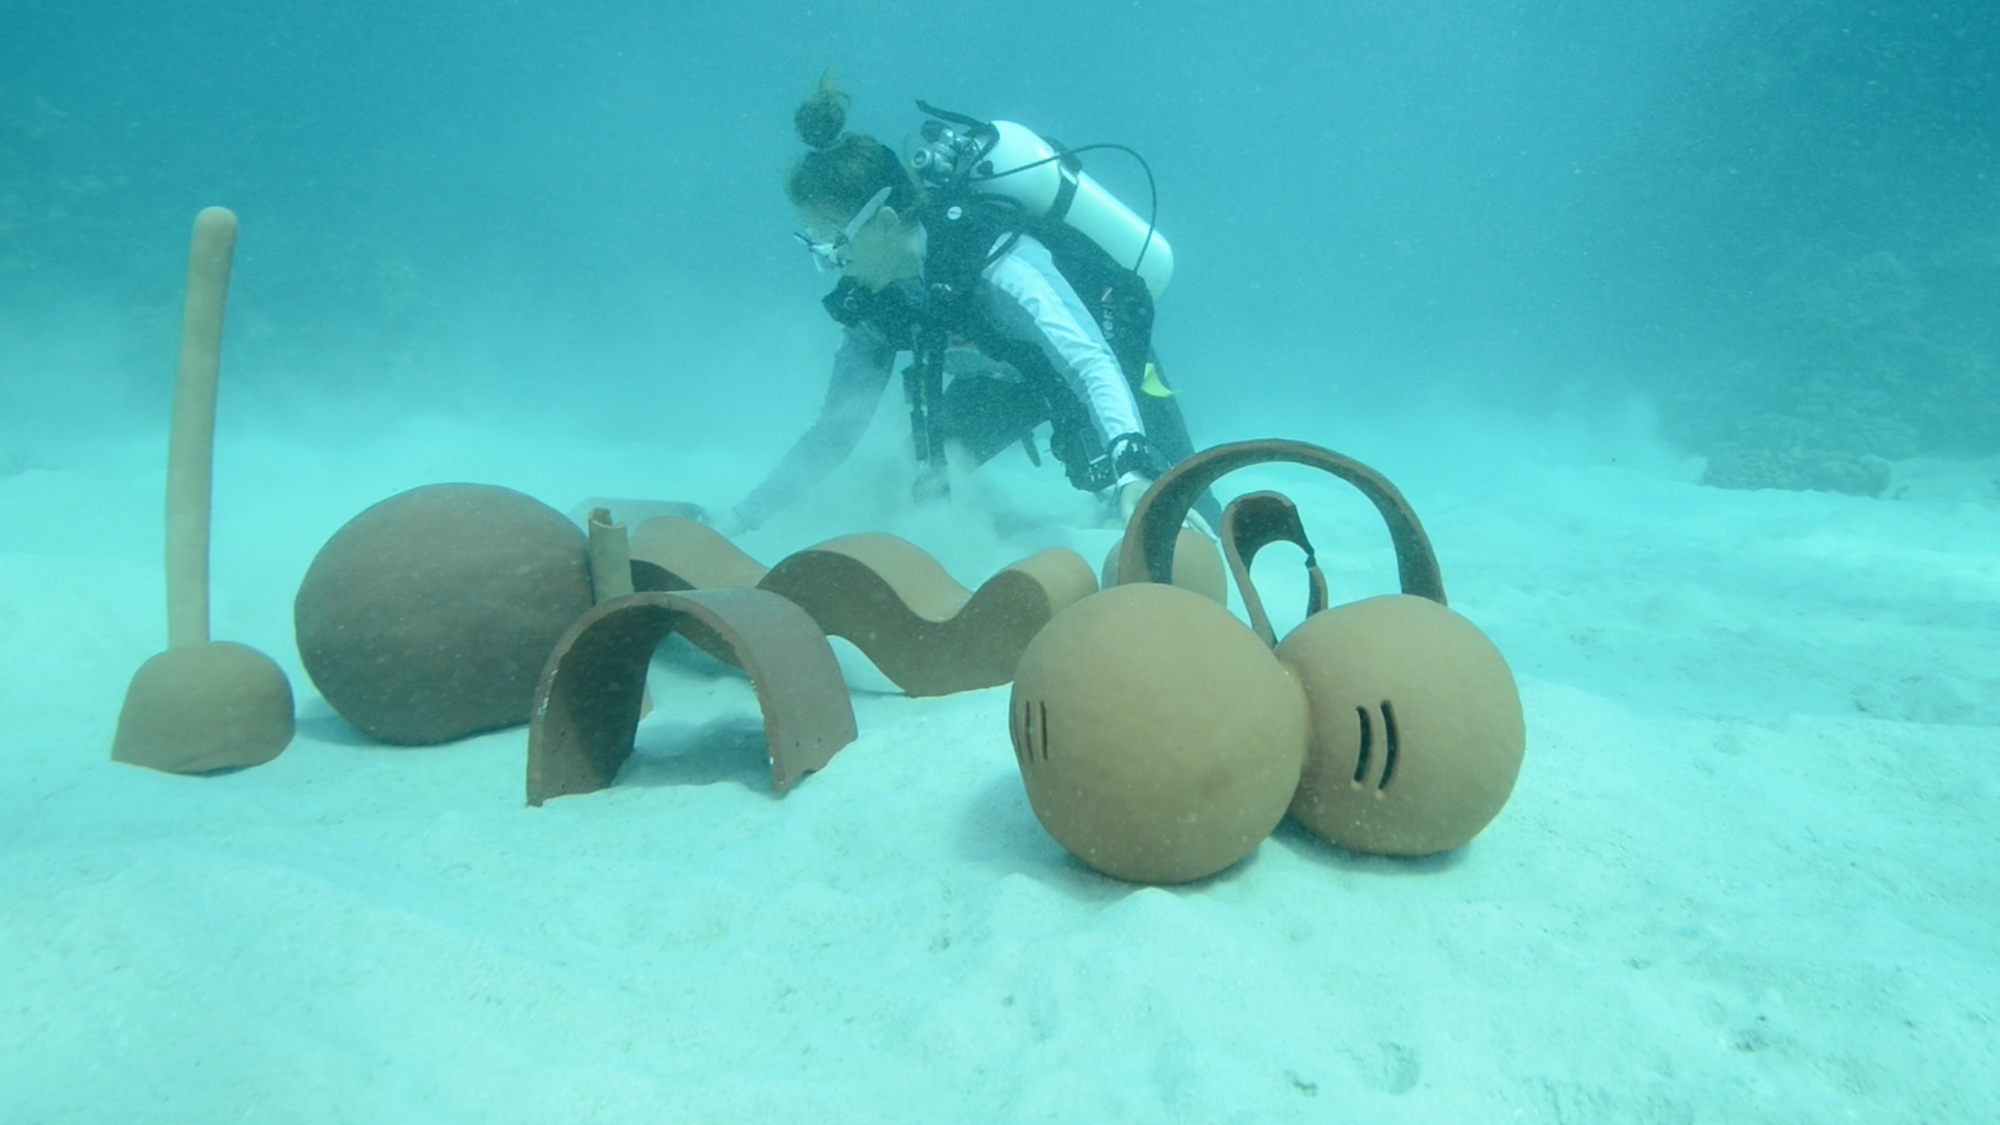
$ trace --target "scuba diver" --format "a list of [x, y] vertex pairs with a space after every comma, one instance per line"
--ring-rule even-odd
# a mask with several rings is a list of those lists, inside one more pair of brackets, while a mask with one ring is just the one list
[[[819, 415], [759, 486], [710, 522], [727, 536], [753, 529], [831, 472], [853, 451], [873, 417], [901, 351], [913, 355], [902, 373], [918, 473], [912, 492], [920, 502], [947, 497], [946, 441], [954, 442], [975, 467], [1017, 443], [1038, 466], [1035, 428], [1050, 424], [1049, 449], [1073, 484], [1128, 516], [1151, 481], [1194, 449], [1150, 345], [1154, 298], [1171, 274], [1171, 251], [1149, 220], [1140, 219], [1084, 174], [1073, 152], [1011, 122], [983, 122], [917, 103], [931, 117], [909, 161], [870, 136], [844, 131], [849, 100], [829, 73], [794, 113], [795, 128], [810, 150], [789, 174], [785, 189], [805, 228], [796, 235], [823, 271], [842, 275], [823, 304], [844, 330]], [[1219, 505], [1205, 494], [1196, 510], [1215, 526]]]

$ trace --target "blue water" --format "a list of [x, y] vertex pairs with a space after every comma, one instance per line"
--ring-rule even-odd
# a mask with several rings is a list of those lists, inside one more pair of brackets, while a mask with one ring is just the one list
[[[0, 1118], [30, 1120], [682, 1120], [1471, 1121], [1995, 1121], [1994, 607], [2000, 603], [2000, 3], [1841, 0], [861, 3], [349, 0], [327, 5], [0, 0], [0, 761], [11, 767], [0, 835]], [[791, 111], [829, 66], [854, 97], [853, 125], [895, 146], [920, 123], [914, 99], [1145, 154], [1178, 266], [1156, 333], [1196, 439], [1301, 437], [1386, 463], [1432, 529], [1454, 599], [1514, 663], [1529, 714], [1529, 766], [1497, 829], [1463, 854], [1409, 865], [1339, 853], [1291, 826], [1234, 875], [1179, 892], [1098, 882], [1043, 836], [1018, 786], [999, 694], [929, 701], [858, 688], [863, 739], [781, 802], [765, 793], [754, 744], [746, 684], [661, 681], [650, 777], [530, 814], [520, 810], [520, 730], [429, 751], [381, 751], [340, 722], [297, 665], [289, 602], [313, 550], [349, 515], [399, 489], [464, 472], [565, 506], [597, 491], [718, 504], [739, 499], [813, 415], [837, 335], [780, 184], [801, 151]], [[120, 689], [159, 643], [158, 474], [192, 217], [216, 203], [242, 217], [224, 348], [214, 624], [290, 668], [303, 733], [279, 762], [223, 778], [172, 778], [105, 762]], [[1292, 481], [1340, 600], [1387, 588], [1393, 562], [1372, 511], [1327, 480]], [[900, 464], [853, 459], [838, 502], [801, 503], [748, 544], [766, 563], [901, 503]], [[1022, 500], [936, 553], [974, 585], [1044, 532], [1098, 553], [1115, 536]], [[1145, 178], [1108, 151], [1089, 170], [1138, 207]], [[988, 497], [1044, 482], [1019, 463], [984, 470]], [[1707, 483], [1852, 492], [1902, 501], [1700, 488]]]
[[[575, 3], [149, 4], [5, 0], [0, 16], [0, 377], [11, 419], [157, 418], [188, 217], [211, 202], [236, 208], [245, 226], [232, 302], [231, 378], [240, 404], [389, 388], [388, 402], [621, 400], [636, 427], [674, 401], [728, 411], [725, 361], [678, 363], [699, 335], [716, 356], [773, 315], [811, 319], [823, 284], [794, 249], [780, 178], [799, 153], [789, 113], [823, 68], [837, 66], [854, 98], [853, 125], [895, 144], [919, 123], [913, 99], [1028, 123], [1071, 144], [1120, 141], [1146, 154], [1160, 179], [1159, 217], [1180, 262], [1157, 335], [1204, 441], [1307, 413], [1326, 420], [1450, 399], [1545, 409], [1648, 394], [1691, 445], [1722, 440], [1704, 420], [1746, 407], [1744, 382], [1797, 380], [1811, 362], [1814, 300], [1872, 254], [1889, 255], [1891, 280], [1921, 295], [1921, 333], [1944, 353], [1958, 418], [1918, 427], [1920, 445], [1973, 454], [1995, 450], [1995, 330], [2000, 15], [1982, 3], [1352, 3], [884, 4], [756, 2], [728, 7]], [[1090, 170], [1130, 199], [1144, 182], [1122, 155], [1103, 153]], [[817, 360], [770, 385], [816, 401]]]

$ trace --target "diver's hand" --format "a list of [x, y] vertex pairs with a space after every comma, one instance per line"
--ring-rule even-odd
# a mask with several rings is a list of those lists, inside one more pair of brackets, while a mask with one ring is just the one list
[[1142, 479], [1126, 484], [1119, 489], [1118, 498], [1121, 522], [1128, 526], [1139, 502], [1153, 483]]
[[[1119, 491], [1119, 504], [1123, 523], [1128, 526], [1139, 502], [1152, 485], [1152, 481], [1138, 480], [1121, 487]], [[1184, 527], [1194, 530], [1213, 540], [1218, 538], [1217, 533], [1199, 513], [1191, 509], [1184, 520]]]
[[727, 538], [733, 539], [740, 536], [749, 529], [733, 508], [725, 508], [719, 512], [709, 511], [707, 521], [711, 528]]

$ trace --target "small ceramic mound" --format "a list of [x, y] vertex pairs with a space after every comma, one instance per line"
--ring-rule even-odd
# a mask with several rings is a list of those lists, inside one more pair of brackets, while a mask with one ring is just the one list
[[168, 650], [147, 660], [134, 675], [117, 722], [112, 754], [114, 760], [171, 772], [202, 773], [260, 765], [273, 759], [286, 748], [294, 735], [294, 703], [288, 680], [271, 659], [245, 645], [219, 641]]
[[392, 744], [431, 745], [526, 722], [540, 674], [559, 636], [593, 604], [585, 536], [560, 513], [521, 493], [483, 484], [440, 484], [413, 489], [378, 503], [342, 526], [314, 558], [295, 600], [295, 623], [301, 659], [316, 688], [340, 715], [371, 738]]
[[[1215, 541], [1191, 527], [1182, 527], [1175, 542], [1171, 573], [1172, 584], [1202, 595], [1222, 606], [1228, 603], [1228, 579], [1223, 558]], [[1122, 535], [1107, 554], [1100, 568], [1100, 579], [1103, 588], [1146, 579], [1142, 573], [1126, 576], [1121, 569], [1124, 541]]]

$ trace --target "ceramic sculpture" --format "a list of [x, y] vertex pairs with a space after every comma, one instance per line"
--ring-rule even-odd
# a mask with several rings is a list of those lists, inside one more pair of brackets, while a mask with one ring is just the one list
[[614, 521], [608, 509], [598, 508], [590, 513], [586, 529], [589, 554], [589, 572], [593, 602], [599, 605], [634, 592], [630, 563], [629, 540], [625, 525]]
[[171, 772], [196, 773], [261, 764], [279, 755], [294, 736], [294, 701], [287, 678], [272, 660], [248, 646], [210, 640], [209, 567], [214, 425], [224, 311], [238, 224], [235, 214], [223, 208], [207, 208], [196, 217], [191, 241], [186, 299], [175, 385], [167, 470], [165, 563], [168, 607], [168, 648], [145, 662], [132, 679], [118, 718], [112, 750], [114, 760]]
[[741, 588], [679, 593], [639, 592], [596, 606], [573, 623], [557, 641], [537, 685], [528, 737], [527, 803], [538, 806], [551, 797], [592, 792], [610, 785], [631, 751], [641, 711], [647, 665], [655, 648], [671, 633], [695, 624], [729, 647], [733, 660], [751, 676], [763, 716], [774, 792], [782, 794], [803, 774], [820, 768], [857, 735], [847, 691], [826, 637], [800, 608], [778, 595]]
[[[626, 526], [620, 522], [615, 522], [609, 509], [599, 507], [591, 510], [587, 517], [586, 528], [589, 553], [589, 570], [594, 604], [600, 605], [634, 593], [629, 551], [629, 537]], [[641, 691], [640, 718], [650, 713], [652, 707], [649, 693]]]
[[1312, 740], [1291, 815], [1314, 834], [1351, 850], [1417, 857], [1461, 848], [1490, 823], [1510, 796], [1524, 756], [1525, 729], [1516, 686], [1501, 654], [1472, 623], [1430, 599], [1392, 594], [1342, 606], [1311, 616], [1279, 644], [1276, 655], [1299, 676], [1310, 704]]
[[1032, 641], [1022, 658], [1010, 704], [1010, 734], [1033, 811], [1051, 836], [1086, 864], [1116, 878], [1149, 883], [1182, 883], [1226, 869], [1252, 851], [1281, 821], [1297, 790], [1306, 739], [1306, 707], [1301, 691], [1258, 638], [1213, 600], [1172, 585], [1123, 585], [1085, 599], [1059, 616]]
[[[1136, 508], [1120, 559], [1121, 572], [1164, 592], [1180, 528], [1195, 498], [1228, 471], [1273, 460], [1318, 467], [1356, 485], [1382, 513], [1396, 550], [1402, 593], [1326, 610], [1326, 584], [1295, 508], [1275, 492], [1238, 498], [1222, 516], [1223, 549], [1253, 623], [1248, 629], [1231, 617], [1197, 624], [1181, 607], [1187, 598], [1110, 601], [1125, 585], [1066, 610], [1030, 647], [1015, 685], [1009, 732], [1037, 818], [1079, 859], [1117, 877], [1156, 883], [1197, 878], [1248, 854], [1258, 841], [1231, 837], [1238, 852], [1208, 845], [1216, 824], [1262, 824], [1264, 790], [1233, 783], [1238, 776], [1265, 777], [1273, 756], [1264, 712], [1290, 714], [1254, 685], [1283, 682], [1297, 693], [1305, 714], [1289, 810], [1307, 829], [1344, 848], [1416, 856], [1461, 847], [1492, 821], [1511, 794], [1523, 757], [1526, 736], [1517, 689], [1501, 655], [1471, 623], [1445, 608], [1442, 579], [1421, 522], [1393, 484], [1358, 462], [1305, 442], [1269, 441], [1221, 446], [1183, 461], [1157, 480]], [[1247, 573], [1258, 549], [1283, 539], [1303, 548], [1309, 573], [1308, 616], [1274, 651], [1272, 630]], [[1218, 696], [1181, 681], [1189, 668], [1232, 687]], [[1155, 710], [1174, 719], [1172, 726], [1126, 716]], [[1042, 722], [1044, 696], [1057, 693], [1063, 703]], [[1182, 729], [1199, 730], [1200, 751], [1190, 753]], [[1188, 698], [1199, 700], [1207, 719], [1185, 713]], [[1065, 772], [1052, 780], [1049, 765], [1059, 760]]]
[[410, 490], [371, 506], [337, 531], [312, 561], [294, 603], [299, 652], [309, 676], [332, 708], [369, 737], [391, 744], [430, 745], [528, 721], [538, 677], [559, 637], [593, 602], [585, 536], [560, 513], [521, 493], [489, 485], [439, 484]]
[[1278, 643], [1261, 598], [1250, 578], [1250, 568], [1256, 554], [1271, 543], [1283, 541], [1295, 544], [1305, 552], [1308, 577], [1307, 617], [1328, 607], [1327, 586], [1294, 503], [1276, 492], [1257, 492], [1235, 498], [1223, 513], [1219, 533], [1224, 561], [1239, 590], [1252, 630], [1270, 646]]
[[[825, 633], [853, 642], [902, 691], [922, 698], [1008, 683], [1027, 644], [1055, 615], [1097, 589], [1097, 580], [1081, 557], [1063, 548], [1048, 549], [1007, 567], [972, 592], [955, 582], [936, 560], [908, 541], [884, 533], [842, 536], [788, 556], [767, 570], [707, 526], [690, 520], [656, 516], [638, 527], [630, 546], [635, 584], [642, 589], [673, 590], [753, 587], [779, 594], [803, 608]], [[727, 656], [697, 634], [689, 638], [720, 656]]]

